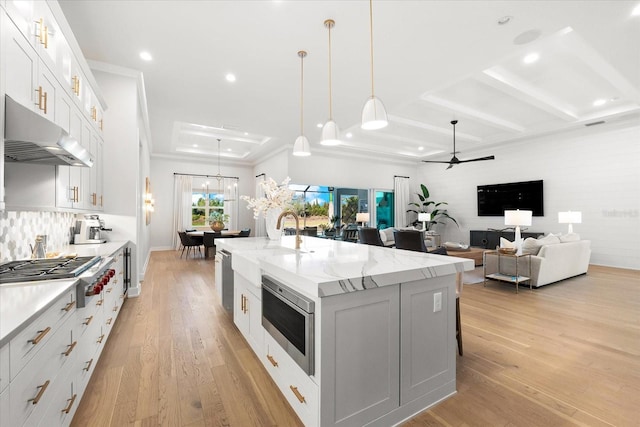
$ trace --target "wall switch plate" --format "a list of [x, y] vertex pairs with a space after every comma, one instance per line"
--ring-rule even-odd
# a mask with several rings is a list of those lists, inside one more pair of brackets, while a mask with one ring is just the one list
[[433, 312], [437, 312], [441, 311], [442, 307], [442, 293], [440, 292], [438, 292], [434, 294], [433, 308]]

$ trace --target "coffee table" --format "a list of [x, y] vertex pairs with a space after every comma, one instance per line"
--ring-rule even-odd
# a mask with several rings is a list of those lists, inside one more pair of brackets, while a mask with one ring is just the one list
[[467, 250], [459, 251], [447, 249], [447, 255], [451, 256], [470, 259], [474, 259], [474, 266], [483, 266], [483, 253], [488, 249], [471, 247]]

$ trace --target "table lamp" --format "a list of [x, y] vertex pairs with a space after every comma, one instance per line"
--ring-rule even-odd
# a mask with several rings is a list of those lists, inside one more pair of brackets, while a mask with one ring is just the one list
[[426, 223], [431, 221], [431, 213], [425, 212], [421, 212], [419, 213], [418, 214], [418, 221], [422, 222], [423, 227], [423, 231], [427, 232]]
[[565, 211], [567, 212], [558, 212], [558, 222], [562, 224], [568, 224], [568, 233], [573, 233], [572, 223], [581, 224], [581, 212]]
[[520, 226], [530, 226], [532, 223], [532, 211], [528, 210], [504, 210], [505, 218], [505, 225], [511, 226], [515, 226], [515, 235], [516, 255], [522, 255], [522, 243]]
[[365, 212], [361, 212], [356, 214], [356, 222], [361, 223], [364, 225], [366, 223], [368, 223], [370, 218], [369, 213]]

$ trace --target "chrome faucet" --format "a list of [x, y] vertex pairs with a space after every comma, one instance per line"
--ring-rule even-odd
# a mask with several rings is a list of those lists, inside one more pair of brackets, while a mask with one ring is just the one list
[[281, 219], [289, 215], [293, 216], [295, 220], [296, 226], [296, 232], [295, 249], [300, 249], [300, 244], [302, 240], [299, 233], [299, 218], [293, 211], [289, 210], [284, 210], [279, 216], [277, 220], [276, 229], [280, 230], [281, 224]]

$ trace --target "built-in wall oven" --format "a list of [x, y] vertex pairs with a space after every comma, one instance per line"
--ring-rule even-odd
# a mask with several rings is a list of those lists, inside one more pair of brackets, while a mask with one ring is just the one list
[[315, 305], [313, 301], [308, 298], [267, 276], [262, 276], [262, 325], [267, 331], [308, 375], [314, 375], [314, 319]]

